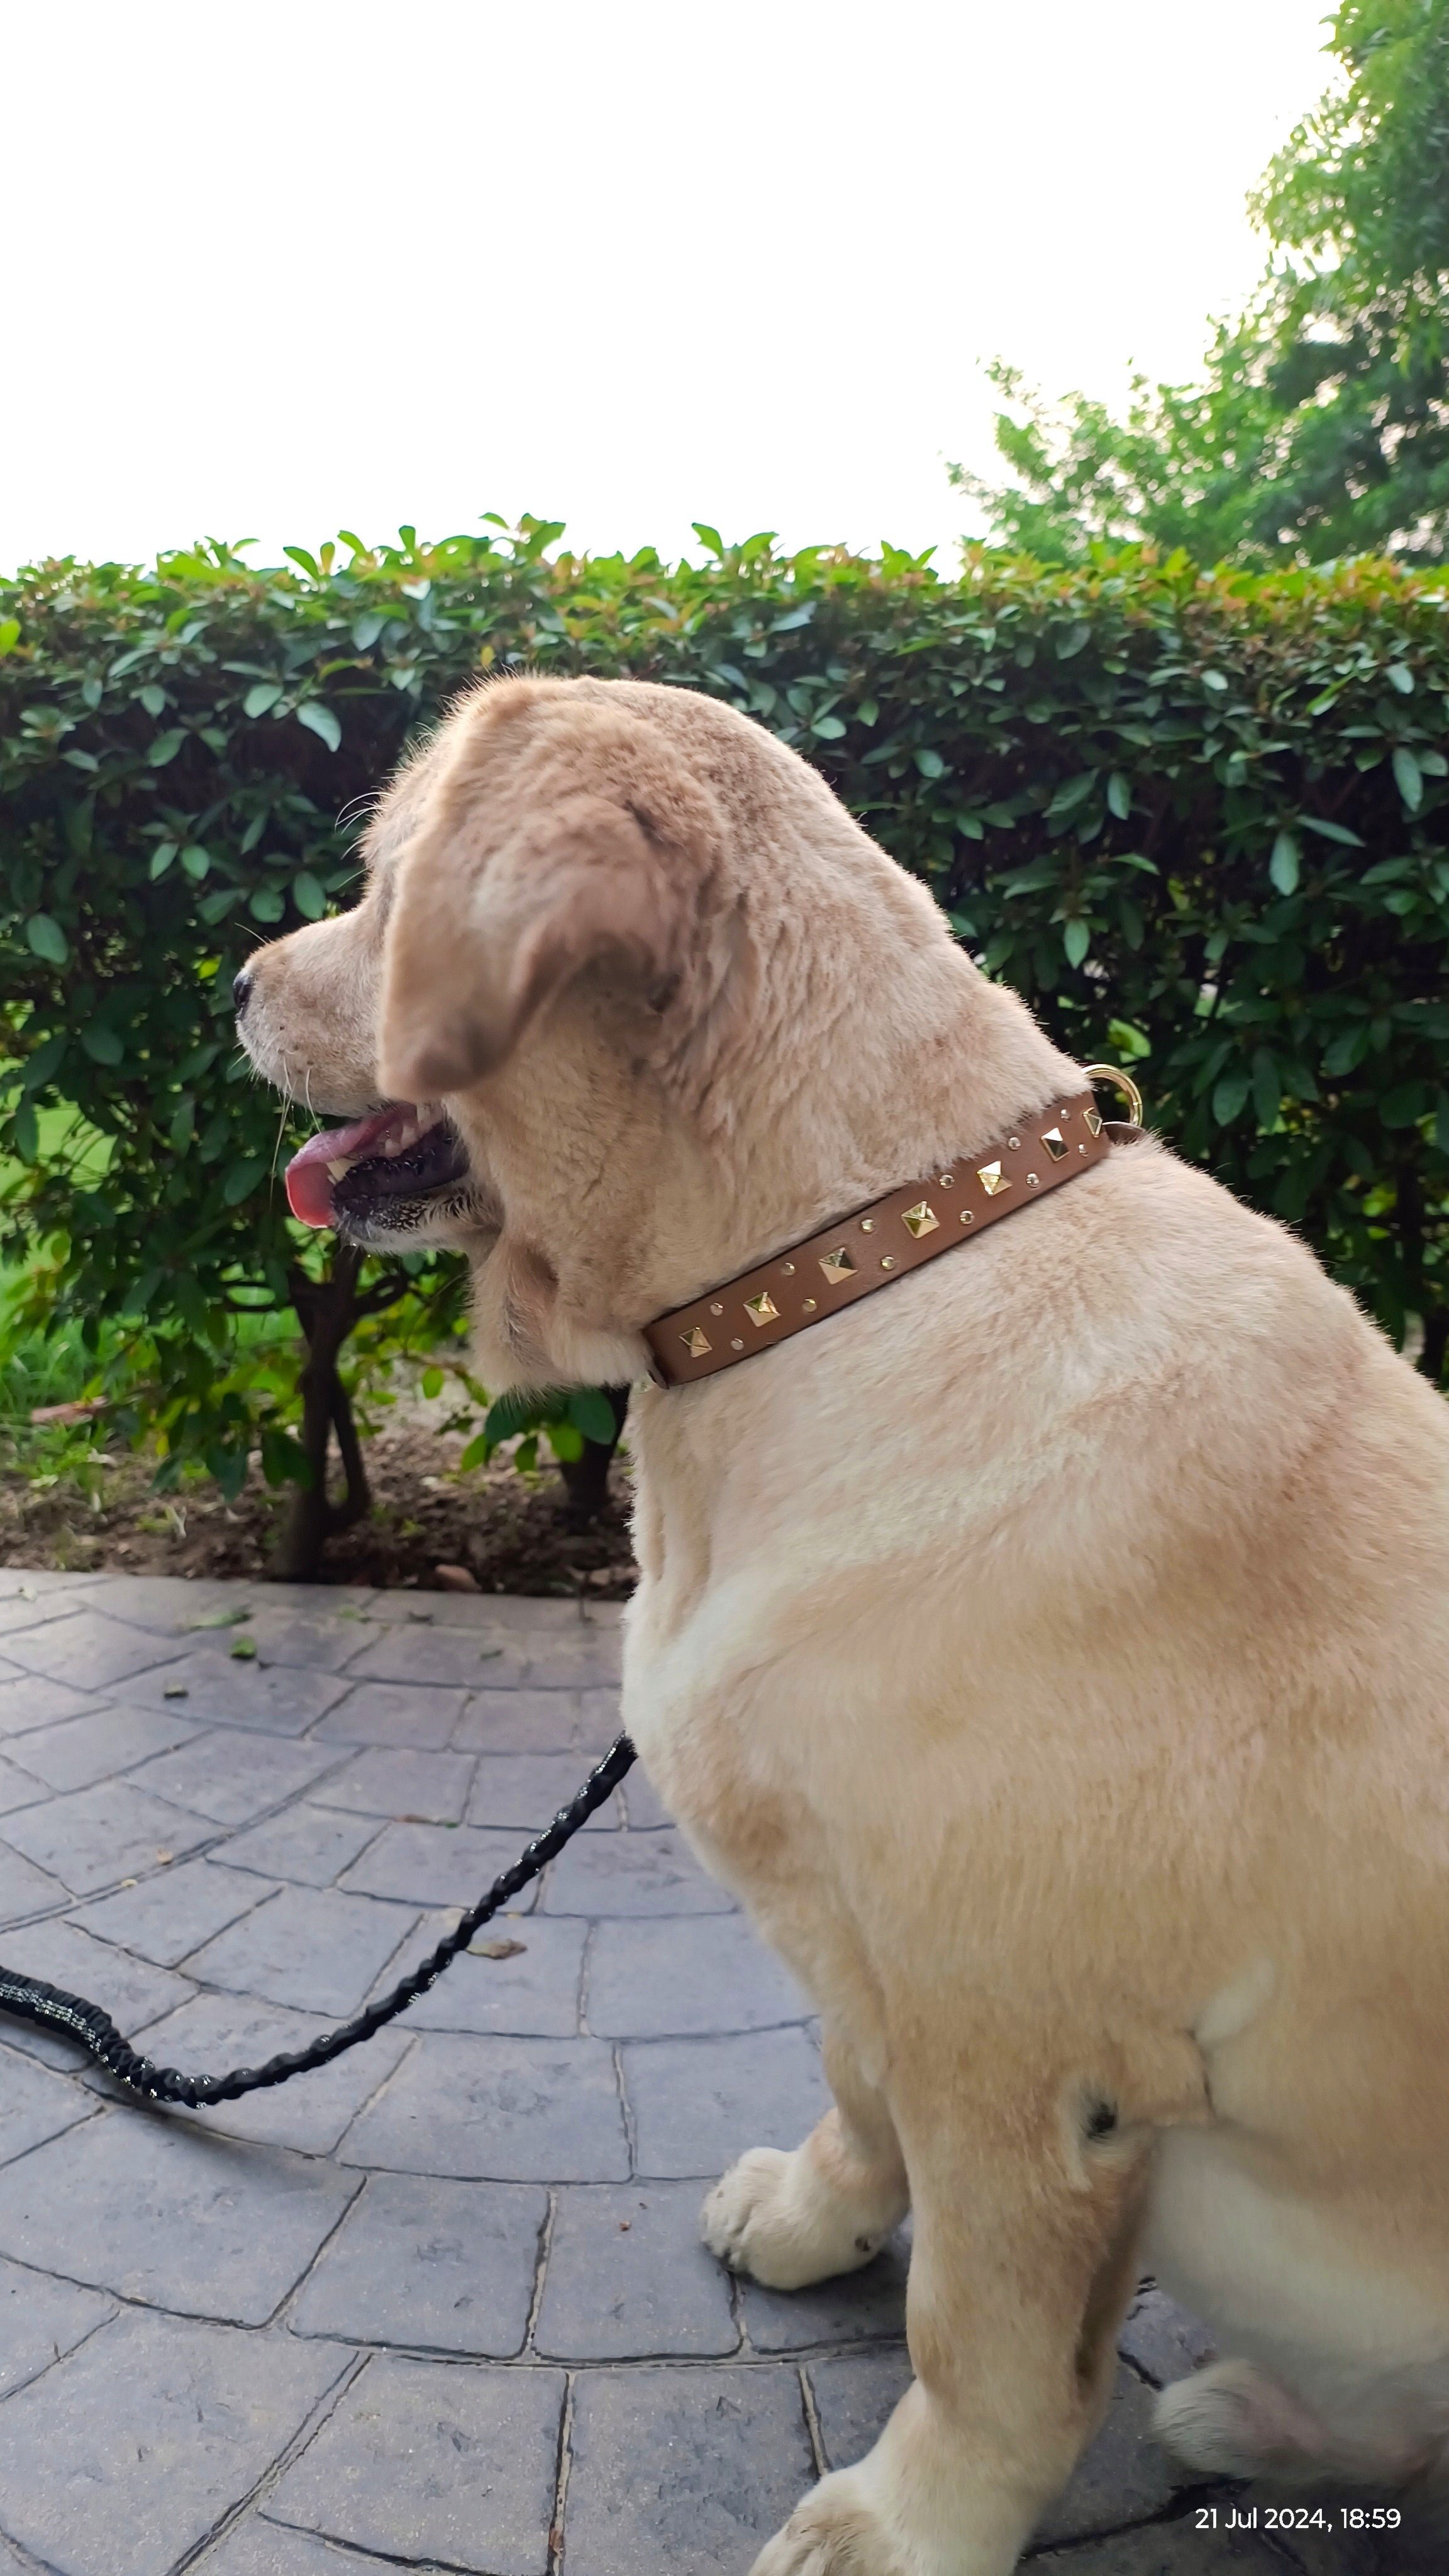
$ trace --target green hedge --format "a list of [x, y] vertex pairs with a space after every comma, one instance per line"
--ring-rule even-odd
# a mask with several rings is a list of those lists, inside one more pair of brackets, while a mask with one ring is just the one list
[[[117, 1320], [145, 1346], [149, 1412], [173, 1451], [234, 1477], [263, 1416], [274, 1472], [286, 1472], [288, 1401], [273, 1377], [259, 1395], [235, 1365], [240, 1313], [286, 1303], [300, 1246], [275, 1179], [278, 1106], [247, 1078], [230, 1042], [229, 981], [253, 940], [350, 899], [356, 814], [410, 737], [478, 667], [625, 673], [725, 696], [803, 750], [897, 858], [929, 881], [973, 952], [1025, 994], [1072, 1052], [1135, 1057], [1155, 1124], [1247, 1197], [1297, 1224], [1397, 1337], [1421, 1323], [1426, 1368], [1442, 1373], [1449, 1330], [1449, 577], [1367, 562], [1312, 575], [1213, 575], [1132, 552], [1064, 572], [977, 551], [954, 583], [898, 552], [877, 563], [818, 548], [782, 559], [764, 537], [728, 550], [706, 529], [700, 566], [548, 556], [559, 529], [527, 522], [521, 530], [368, 551], [351, 539], [258, 572], [221, 547], [167, 556], [154, 571], [51, 563], [0, 587], [0, 1007], [8, 1088], [0, 1148], [18, 1159], [0, 1250], [35, 1262], [31, 1314]], [[455, 1316], [450, 1266], [435, 1261], [411, 1284]]]

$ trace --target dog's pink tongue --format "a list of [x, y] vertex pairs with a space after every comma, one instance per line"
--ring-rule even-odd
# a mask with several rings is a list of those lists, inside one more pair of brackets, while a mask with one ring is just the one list
[[285, 1182], [291, 1212], [300, 1222], [319, 1229], [334, 1224], [333, 1181], [329, 1166], [339, 1160], [359, 1160], [380, 1149], [388, 1131], [411, 1115], [408, 1104], [399, 1104], [337, 1129], [320, 1131], [301, 1148], [286, 1167]]

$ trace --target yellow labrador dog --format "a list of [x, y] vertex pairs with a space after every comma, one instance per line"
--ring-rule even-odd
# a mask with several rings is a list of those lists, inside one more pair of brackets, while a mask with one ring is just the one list
[[[1449, 2466], [1449, 1411], [1296, 1240], [1146, 1139], [841, 1313], [692, 1385], [644, 1385], [631, 1418], [642, 1582], [628, 1614], [623, 1715], [666, 1802], [819, 2003], [836, 2106], [796, 2152], [746, 2152], [705, 2203], [706, 2240], [731, 2266], [786, 2288], [862, 2265], [910, 2206], [912, 2387], [867, 2459], [822, 2481], [757, 2559], [755, 2576], [1005, 2576], [1102, 2414], [1122, 2310], [1143, 2263], [1211, 2323], [1231, 2357], [1165, 2394], [1158, 2429], [1201, 2470], [1412, 2481]], [[239, 987], [245, 1045], [273, 1083], [348, 1122], [305, 1149], [290, 1177], [297, 1212], [371, 1245], [460, 1244], [474, 1262], [477, 1366], [490, 1387], [641, 1379], [648, 1324], [1083, 1089], [1019, 1001], [972, 969], [933, 905], [788, 749], [713, 701], [643, 684], [521, 679], [469, 695], [381, 802], [362, 903], [261, 950]]]

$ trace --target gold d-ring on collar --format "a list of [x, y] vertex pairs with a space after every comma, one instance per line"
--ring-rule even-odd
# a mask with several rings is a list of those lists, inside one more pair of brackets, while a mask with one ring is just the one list
[[1131, 1077], [1118, 1068], [1092, 1063], [1084, 1068], [1088, 1081], [1094, 1084], [1102, 1083], [1115, 1087], [1127, 1102], [1129, 1111], [1129, 1123], [1135, 1127], [1141, 1127], [1143, 1120], [1143, 1100], [1141, 1092]]

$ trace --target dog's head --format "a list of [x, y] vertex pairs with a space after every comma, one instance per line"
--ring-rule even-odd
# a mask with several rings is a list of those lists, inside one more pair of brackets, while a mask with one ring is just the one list
[[294, 1212], [376, 1250], [453, 1244], [474, 1261], [480, 1366], [490, 1383], [621, 1380], [646, 1364], [640, 1326], [790, 1233], [915, 1167], [902, 1128], [901, 1070], [915, 1040], [914, 1092], [925, 1100], [943, 1048], [958, 1047], [967, 968], [929, 897], [866, 838], [812, 770], [756, 726], [693, 692], [637, 684], [520, 679], [471, 693], [386, 793], [367, 836], [368, 887], [356, 909], [263, 947], [237, 982], [240, 1035], [259, 1071], [314, 1112], [343, 1122], [311, 1140], [287, 1175]]

